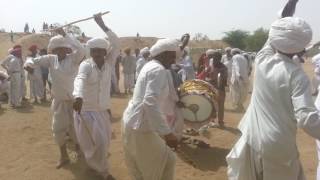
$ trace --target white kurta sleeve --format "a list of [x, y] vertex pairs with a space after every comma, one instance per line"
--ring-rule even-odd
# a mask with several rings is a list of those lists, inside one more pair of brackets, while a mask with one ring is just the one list
[[65, 36], [65, 37], [68, 43], [72, 46], [73, 50], [73, 52], [67, 56], [70, 56], [72, 60], [75, 64], [79, 65], [85, 56], [85, 49], [82, 45], [75, 37], [71, 37], [68, 35]]
[[9, 62], [13, 57], [13, 55], [8, 55], [3, 61], [2, 59], [1, 66], [7, 70], [8, 70], [9, 66], [8, 64]]
[[88, 78], [91, 71], [91, 65], [85, 62], [82, 62], [80, 65], [79, 70], [74, 82], [74, 89], [73, 94], [74, 98], [83, 98], [85, 82], [87, 81], [87, 77]]
[[292, 89], [293, 87], [291, 94], [292, 103], [294, 108], [295, 116], [297, 120], [297, 124], [299, 128], [301, 128], [308, 134], [313, 137], [317, 139], [320, 139], [320, 121], [318, 113], [313, 102], [311, 93], [310, 84], [308, 77], [306, 76], [301, 68], [297, 69], [292, 75], [291, 84]]
[[255, 64], [259, 64], [260, 62], [261, 59], [262, 61], [266, 59], [268, 57], [269, 57], [273, 56], [276, 52], [272, 46], [271, 47], [270, 40], [268, 39], [264, 46], [258, 53], [256, 57], [256, 60], [254, 60], [258, 62]]
[[36, 65], [37, 65], [48, 68], [50, 65], [50, 61], [53, 61], [55, 57], [55, 55], [43, 55], [45, 56], [40, 56], [32, 59], [32, 60], [35, 66]]
[[120, 42], [119, 38], [115, 33], [110, 30], [106, 32], [107, 35], [110, 43], [111, 45], [110, 52], [108, 52], [108, 56], [107, 57], [108, 63], [111, 63], [114, 67], [117, 57], [119, 56], [120, 52]]
[[150, 74], [148, 76], [148, 81], [146, 86], [146, 90], [144, 98], [143, 103], [144, 112], [152, 127], [159, 135], [166, 135], [170, 133], [171, 131], [166, 122], [161, 111], [160, 99], [164, 97], [161, 97], [161, 91], [162, 91], [164, 87], [168, 85], [167, 75], [166, 70], [161, 70], [156, 73]]

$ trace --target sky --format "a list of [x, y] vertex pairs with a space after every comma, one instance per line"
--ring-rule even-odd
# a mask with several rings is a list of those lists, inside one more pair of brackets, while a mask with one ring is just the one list
[[[120, 36], [135, 36], [138, 31], [141, 36], [146, 36], [176, 38], [187, 32], [193, 35], [196, 33], [202, 33], [207, 35], [212, 39], [221, 39], [225, 32], [235, 29], [241, 29], [249, 31], [253, 31], [260, 27], [269, 28], [271, 23], [277, 18], [277, 14], [288, 0], [55, 0], [51, 1], [47, 0], [0, 0], [2, 7], [0, 13], [0, 28], [5, 28], [6, 31], [23, 31], [24, 24], [28, 22], [31, 29], [41, 30], [43, 22], [64, 24], [65, 23], [89, 17], [98, 12], [111, 11], [111, 13], [103, 17], [107, 25]], [[314, 31], [314, 41], [320, 40], [320, 27], [319, 14], [318, 10], [320, 6], [320, 0], [300, 0], [296, 12], [296, 16], [306, 19], [312, 27]], [[89, 21], [77, 24], [87, 36], [101, 37], [105, 35], [95, 23], [92, 19]]]

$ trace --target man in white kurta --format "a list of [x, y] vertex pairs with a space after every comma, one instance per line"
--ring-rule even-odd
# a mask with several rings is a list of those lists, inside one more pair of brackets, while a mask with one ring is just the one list
[[125, 159], [131, 176], [136, 180], [173, 180], [174, 176], [175, 155], [169, 146], [175, 147], [177, 140], [176, 136], [172, 132], [167, 123], [165, 115], [161, 107], [164, 101], [164, 97], [169, 96], [168, 70], [175, 61], [179, 43], [179, 40], [161, 39], [150, 50], [153, 59], [144, 66], [141, 71], [137, 80], [136, 86], [134, 90], [133, 97], [130, 101], [123, 115], [123, 139]]
[[1, 64], [4, 69], [6, 69], [7, 73], [8, 74], [10, 78], [10, 82], [9, 103], [13, 108], [20, 108], [21, 106], [21, 102], [22, 98], [21, 94], [22, 90], [21, 84], [22, 86], [21, 80], [22, 82], [22, 73], [24, 73], [24, 72], [21, 65], [22, 60], [18, 57], [21, 57], [21, 48], [15, 48], [9, 50], [10, 55], [9, 55], [3, 60]]
[[135, 74], [136, 68], [136, 57], [131, 55], [131, 49], [126, 49], [125, 51], [125, 55], [122, 59], [121, 61], [123, 69], [123, 73], [124, 77], [123, 76], [124, 82], [124, 84], [125, 94], [130, 93], [134, 87]]
[[179, 73], [180, 74], [181, 74], [183, 82], [184, 81], [191, 80], [195, 79], [195, 73], [194, 69], [193, 62], [190, 56], [190, 49], [187, 47], [183, 50], [181, 60], [178, 64], [178, 65], [181, 69]]
[[312, 59], [312, 62], [314, 66], [314, 73], [315, 73], [313, 78], [312, 81], [312, 89], [313, 95], [316, 95], [318, 93], [318, 89], [320, 84], [320, 54], [315, 55]]
[[233, 50], [229, 47], [228, 47], [226, 48], [225, 49], [225, 53], [222, 57], [221, 62], [227, 67], [228, 71], [228, 86], [230, 86], [230, 81], [232, 74], [232, 57], [231, 50]]
[[249, 80], [248, 73], [249, 75], [248, 68], [248, 63], [244, 56], [240, 54], [241, 50], [236, 48], [232, 50], [232, 56], [233, 54], [232, 61], [232, 70], [230, 82], [231, 88], [230, 86], [232, 100], [233, 104], [235, 107], [237, 111], [244, 111], [244, 105], [243, 105], [247, 97], [248, 93]]
[[100, 174], [106, 179], [110, 180], [113, 178], [109, 173], [109, 169], [106, 154], [109, 148], [111, 140], [111, 128], [110, 115], [107, 110], [110, 109], [111, 103], [110, 93], [112, 69], [119, 54], [120, 45], [119, 38], [108, 28], [104, 24], [101, 18], [96, 17], [102, 28], [106, 33], [110, 42], [103, 38], [94, 38], [88, 41], [86, 47], [90, 49], [91, 58], [87, 59], [80, 64], [79, 71], [74, 83], [74, 88], [73, 95], [76, 100], [74, 107], [77, 112], [75, 114], [75, 127], [76, 133], [81, 149], [85, 156], [86, 161], [90, 168], [91, 168]]
[[312, 38], [312, 31], [310, 27], [304, 20], [298, 18], [286, 17], [278, 20], [272, 24], [269, 34], [269, 39], [265, 46], [258, 54], [255, 61], [255, 74], [254, 87], [251, 102], [246, 113], [240, 123], [239, 128], [242, 133], [241, 137], [227, 156], [228, 168], [228, 175], [230, 180], [303, 180], [305, 179], [299, 158], [299, 153], [297, 148], [296, 139], [297, 127], [301, 128], [308, 134], [320, 140], [320, 120], [312, 99], [310, 85], [308, 78], [301, 67], [295, 64], [292, 59], [294, 55], [302, 52]]
[[37, 46], [34, 45], [30, 47], [29, 50], [31, 53], [31, 55], [26, 58], [26, 61], [24, 67], [26, 69], [31, 70], [28, 74], [29, 79], [30, 83], [30, 97], [32, 100], [33, 98], [35, 103], [41, 103], [41, 99], [43, 99], [44, 95], [44, 87], [42, 78], [42, 74], [41, 67], [38, 65], [34, 65], [32, 59], [37, 57]]
[[[65, 164], [69, 163], [68, 155], [66, 150], [67, 136], [69, 136], [77, 145], [77, 142], [74, 131], [73, 120], [73, 86], [74, 80], [77, 74], [79, 65], [85, 55], [85, 50], [79, 41], [71, 37], [63, 32], [59, 31], [60, 35], [55, 36], [50, 39], [48, 47], [48, 50], [52, 52], [53, 54], [44, 55], [33, 59], [34, 64], [49, 68], [51, 80], [52, 80], [52, 89], [51, 91], [53, 100], [51, 107], [53, 115], [52, 129], [54, 138], [56, 142], [60, 148], [60, 152], [61, 156], [57, 168], [61, 168]], [[67, 49], [72, 49], [72, 53], [67, 54], [70, 50]]]
[[140, 56], [136, 63], [136, 79], [138, 79], [139, 74], [144, 65], [148, 62], [148, 59], [150, 55], [150, 52], [148, 47], [143, 48], [140, 52]]

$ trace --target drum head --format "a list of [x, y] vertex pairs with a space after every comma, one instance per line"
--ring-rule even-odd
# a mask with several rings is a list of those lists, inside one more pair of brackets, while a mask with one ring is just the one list
[[185, 107], [181, 109], [182, 113], [183, 116], [185, 120], [194, 123], [199, 123], [209, 120], [213, 112], [213, 105], [212, 103], [206, 96], [197, 94], [190, 94], [188, 95], [182, 96], [180, 100], [183, 104], [184, 102]]

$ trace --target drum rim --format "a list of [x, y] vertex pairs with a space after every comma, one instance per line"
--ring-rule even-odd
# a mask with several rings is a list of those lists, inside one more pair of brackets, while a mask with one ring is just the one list
[[[208, 97], [198, 94], [185, 94], [181, 96], [180, 99], [181, 101], [183, 97], [190, 95], [196, 96], [205, 97], [205, 99], [209, 100], [209, 102], [211, 105], [212, 106], [210, 107], [214, 107], [214, 103], [210, 100], [209, 99]], [[200, 123], [210, 120], [210, 117], [211, 119], [213, 113], [213, 109], [211, 108], [210, 110], [211, 112], [210, 111], [210, 116], [204, 120], [199, 122], [192, 121], [187, 119], [184, 117], [183, 117], [185, 121], [187, 121], [191, 123]]]

